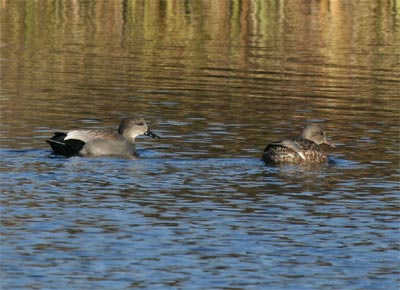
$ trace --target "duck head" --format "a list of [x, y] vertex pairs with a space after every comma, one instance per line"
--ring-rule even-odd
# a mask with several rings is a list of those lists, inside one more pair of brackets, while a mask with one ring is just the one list
[[332, 147], [335, 147], [335, 145], [327, 141], [326, 134], [322, 127], [320, 125], [316, 124], [310, 124], [305, 127], [302, 133], [301, 137], [312, 141], [319, 145], [324, 144], [328, 145]]
[[148, 127], [144, 119], [144, 118], [139, 115], [131, 115], [129, 116], [124, 118], [121, 122], [118, 129], [118, 134], [122, 135], [125, 138], [129, 140], [134, 141], [137, 136], [141, 135], [145, 135], [153, 138], [160, 139], [160, 137], [151, 131]]

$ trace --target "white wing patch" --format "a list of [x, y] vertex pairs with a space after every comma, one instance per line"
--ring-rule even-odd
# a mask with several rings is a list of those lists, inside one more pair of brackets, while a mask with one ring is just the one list
[[300, 151], [296, 152], [303, 160], [306, 160], [304, 153]]
[[67, 135], [64, 140], [73, 139], [80, 140], [86, 143], [96, 138], [97, 137], [95, 132], [88, 130], [72, 130], [67, 133]]
[[306, 158], [303, 152], [302, 153], [302, 149], [296, 141], [290, 140], [285, 140], [281, 141], [281, 144], [286, 147], [289, 148], [294, 151], [304, 160], [306, 160]]

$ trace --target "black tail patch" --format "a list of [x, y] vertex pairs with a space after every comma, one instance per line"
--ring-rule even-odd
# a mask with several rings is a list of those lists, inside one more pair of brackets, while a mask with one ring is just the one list
[[65, 140], [65, 138], [67, 134], [62, 132], [55, 132], [53, 137], [46, 141], [51, 147], [55, 154], [62, 155], [69, 157], [72, 156], [79, 155], [79, 153], [85, 144], [83, 141], [75, 139], [71, 139]]

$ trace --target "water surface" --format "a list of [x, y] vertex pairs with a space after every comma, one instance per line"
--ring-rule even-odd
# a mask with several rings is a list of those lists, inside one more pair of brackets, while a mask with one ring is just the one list
[[[243, 1], [114, 1], [110, 3], [79, 1], [1, 1], [1, 105], [1, 288], [8, 289], [121, 289], [127, 288], [177, 289], [397, 289], [399, 285], [398, 260], [399, 229], [398, 225], [399, 157], [399, 9], [397, 1]], [[152, 130], [164, 138], [158, 140], [142, 137], [138, 138], [139, 157], [135, 160], [115, 158], [54, 157], [45, 141], [54, 131], [80, 128], [115, 129], [121, 117], [133, 112], [144, 114]], [[325, 127], [329, 140], [338, 146], [334, 149], [326, 148], [330, 163], [311, 167], [292, 166], [274, 167], [264, 165], [260, 158], [266, 144], [283, 137], [298, 135], [305, 123], [319, 123]]]

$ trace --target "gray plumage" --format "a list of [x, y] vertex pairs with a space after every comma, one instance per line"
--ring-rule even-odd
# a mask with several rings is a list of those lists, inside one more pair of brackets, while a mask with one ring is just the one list
[[55, 154], [70, 156], [78, 155], [83, 156], [92, 156], [113, 155], [131, 157], [135, 154], [136, 149], [135, 142], [135, 138], [140, 135], [146, 135], [155, 138], [161, 138], [149, 130], [145, 121], [144, 118], [138, 115], [132, 115], [122, 119], [117, 131], [107, 131], [82, 129], [65, 132], [56, 132], [53, 137], [46, 141], [49, 143]]

